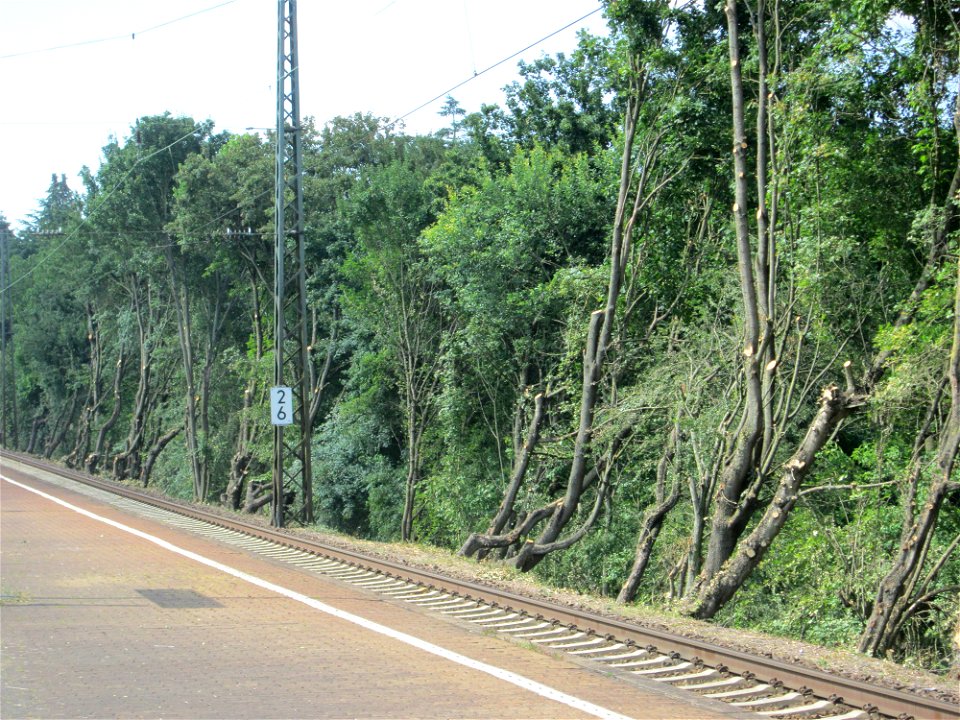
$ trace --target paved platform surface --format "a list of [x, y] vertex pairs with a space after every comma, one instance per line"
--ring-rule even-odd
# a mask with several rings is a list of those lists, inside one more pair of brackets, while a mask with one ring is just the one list
[[[597, 716], [393, 640], [201, 564], [0, 480], [0, 552], [2, 672], [1, 717], [6, 718], [537, 718], [581, 718]], [[135, 516], [77, 493], [50, 485], [0, 458], [0, 474], [225, 565], [463, 655], [517, 674], [627, 717], [696, 720], [737, 716], [704, 701], [692, 704], [594, 672], [552, 656], [429, 616], [424, 612]]]

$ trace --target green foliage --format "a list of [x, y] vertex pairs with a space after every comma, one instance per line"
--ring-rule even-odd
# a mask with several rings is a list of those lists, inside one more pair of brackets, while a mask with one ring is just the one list
[[431, 438], [431, 445], [444, 451], [430, 463], [430, 474], [424, 479], [422, 493], [423, 512], [418, 527], [422, 539], [432, 544], [453, 549], [461, 545], [473, 528], [481, 526], [488, 521], [489, 508], [498, 504], [502, 490], [501, 485], [491, 479], [503, 477], [509, 458], [499, 456], [493, 448], [488, 429], [479, 427], [471, 415], [471, 399], [457, 392], [463, 388], [447, 387], [441, 400], [438, 434], [442, 432], [445, 436]]
[[396, 441], [397, 408], [389, 377], [391, 370], [389, 361], [383, 354], [363, 353], [353, 366], [347, 396], [337, 404], [315, 435], [313, 465], [316, 479], [315, 488], [316, 514], [321, 523], [348, 533], [385, 540], [395, 539], [399, 532], [399, 519], [402, 508], [402, 471], [398, 464], [399, 452]]
[[616, 597], [632, 561], [635, 527], [629, 524], [625, 521], [615, 526], [607, 526], [587, 536], [578, 546], [576, 552], [551, 554], [534, 570], [537, 577], [553, 586], [590, 592], [605, 597]]
[[[902, 489], [896, 482], [905, 475], [910, 458], [910, 449], [893, 442], [863, 444], [850, 456], [833, 444], [818, 460], [818, 484], [853, 485], [855, 490], [826, 490], [805, 498], [771, 549], [767, 559], [745, 585], [737, 602], [718, 617], [719, 622], [738, 627], [747, 627], [829, 646], [855, 649], [874, 598], [875, 590], [900, 542]], [[940, 662], [933, 657], [950, 657], [951, 611], [956, 605], [956, 597], [949, 594], [938, 598], [908, 624], [897, 657], [902, 661], [930, 667]], [[937, 561], [960, 527], [960, 513], [949, 507], [930, 548], [930, 563]], [[955, 583], [960, 567], [960, 558], [954, 557], [945, 566], [939, 584], [946, 587]]]
[[[450, 129], [429, 137], [408, 137], [369, 113], [335, 118], [320, 129], [303, 121], [308, 306], [315, 377], [326, 372], [312, 441], [316, 514], [323, 524], [354, 535], [391, 541], [400, 535], [406, 492], [413, 491], [415, 537], [450, 549], [489, 525], [510, 477], [539, 392], [549, 392], [541, 438], [515, 507], [520, 514], [560, 497], [570, 469], [570, 438], [578, 423], [588, 316], [605, 303], [628, 98], [640, 103], [633, 180], [653, 188], [635, 221], [588, 456], [592, 468], [616, 439], [625, 439], [611, 467], [613, 490], [596, 526], [569, 550], [548, 556], [535, 571], [547, 583], [614, 596], [628, 574], [643, 514], [656, 502], [657, 468], [675, 420], [681, 432], [665, 480], [680, 483], [681, 500], [665, 521], [638, 594], [642, 602], [667, 606], [688, 589], [688, 567], [699, 488], [708, 529], [717, 487], [705, 487], [735, 443], [743, 402], [743, 292], [731, 219], [730, 82], [723, 7], [716, 3], [609, 0], [610, 37], [581, 37], [576, 51], [524, 64], [504, 103], [465, 116], [453, 97], [442, 108]], [[949, 117], [957, 96], [956, 11], [946, 2], [787, 0], [767, 6], [768, 209], [776, 261], [771, 273], [772, 392], [776, 441], [758, 497], [765, 503], [782, 465], [803, 437], [824, 384], [845, 384], [840, 364], [849, 358], [856, 382], [880, 351], [890, 356], [868, 410], [847, 418], [818, 457], [797, 506], [769, 553], [718, 620], [831, 645], [854, 647], [901, 536], [915, 437], [942, 385], [954, 310], [956, 265], [937, 266], [915, 307], [906, 304], [938, 233], [950, 229], [948, 258], [957, 254], [955, 210], [943, 202], [956, 169], [957, 139]], [[56, 176], [29, 228], [10, 245], [20, 444], [35, 426], [41, 447], [63, 429], [62, 454], [78, 439], [80, 411], [97, 392], [108, 399], [90, 414], [94, 434], [115, 405], [108, 385], [122, 348], [128, 365], [119, 385], [121, 416], [105, 438], [109, 456], [120, 455], [136, 442], [140, 461], [163, 433], [183, 426], [190, 399], [199, 403], [193, 452], [181, 434], [162, 451], [151, 482], [177, 497], [192, 496], [191, 451], [210, 475], [206, 501], [220, 497], [239, 473], [247, 487], [270, 486], [273, 438], [264, 411], [272, 367], [273, 139], [213, 134], [212, 124], [167, 114], [139, 119], [127, 138], [110, 140], [97, 173], [86, 172], [84, 198]], [[956, 592], [926, 598], [904, 627], [900, 660], [940, 668], [946, 661]], [[748, 123], [759, 109], [758, 19], [743, 12], [740, 27]], [[927, 573], [960, 531], [956, 497], [950, 496], [929, 545]], [[935, 438], [921, 451], [917, 502], [922, 506], [936, 455]], [[937, 587], [960, 585], [960, 558], [942, 563]], [[590, 487], [568, 528], [584, 522], [595, 497]], [[192, 341], [194, 393], [188, 393], [185, 340]], [[754, 254], [759, 246], [755, 196], [748, 210]], [[758, 157], [753, 137], [744, 149], [751, 168]], [[101, 378], [94, 378], [94, 352], [102, 353]]]
[[610, 145], [614, 132], [617, 114], [608, 99], [612, 86], [608, 64], [609, 53], [608, 46], [598, 38], [582, 37], [579, 48], [569, 58], [561, 53], [554, 57], [544, 57], [528, 64], [521, 61], [519, 70], [525, 81], [521, 84], [514, 82], [506, 87], [506, 103], [511, 113], [502, 119], [507, 134], [521, 146], [529, 148], [537, 144], [547, 144], [570, 153], [587, 152]]

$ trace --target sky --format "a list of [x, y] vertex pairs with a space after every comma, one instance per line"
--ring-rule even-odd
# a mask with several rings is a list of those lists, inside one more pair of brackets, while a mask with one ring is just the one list
[[[124, 141], [137, 117], [168, 112], [214, 122], [216, 129], [237, 133], [275, 127], [278, 0], [0, 0], [0, 211], [16, 230], [36, 212], [54, 174], [64, 174], [71, 189], [83, 191], [79, 173], [84, 165], [95, 171], [112, 136]], [[447, 90], [468, 81], [450, 93], [468, 113], [478, 110], [483, 103], [503, 103], [502, 87], [518, 79], [517, 62], [575, 50], [580, 29], [599, 35], [607, 32], [598, 0], [301, 0], [297, 2], [300, 67], [301, 116], [312, 116], [320, 126], [334, 117], [364, 111], [395, 120], [440, 95], [440, 99], [404, 119], [407, 133], [431, 133], [448, 124], [439, 114]], [[487, 69], [535, 43], [517, 57]], [[539, 42], [572, 22], [569, 28]]]

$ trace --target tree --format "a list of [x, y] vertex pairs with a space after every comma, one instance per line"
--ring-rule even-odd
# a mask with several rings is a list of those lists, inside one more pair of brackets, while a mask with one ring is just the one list
[[0, 446], [18, 446], [18, 425], [16, 387], [16, 366], [13, 360], [14, 347], [13, 342], [13, 314], [11, 302], [13, 296], [10, 280], [9, 266], [12, 241], [12, 233], [4, 215], [0, 214]]
[[528, 148], [537, 143], [561, 147], [570, 152], [592, 152], [599, 148], [612, 146], [616, 134], [617, 118], [623, 108], [624, 96], [615, 96], [621, 107], [616, 107], [606, 99], [613, 91], [621, 89], [616, 86], [616, 75], [608, 63], [612, 54], [604, 39], [582, 35], [577, 49], [568, 57], [561, 52], [554, 57], [545, 56], [531, 63], [519, 62], [519, 73], [525, 80], [521, 83], [513, 82], [505, 88], [508, 113], [502, 116], [500, 122], [503, 129], [514, 141]]
[[[960, 537], [954, 539], [930, 567], [928, 561], [940, 513], [949, 496], [960, 490], [955, 468], [960, 442], [960, 282], [956, 282], [954, 293], [953, 322], [949, 354], [940, 384], [915, 443], [905, 490], [903, 521], [898, 550], [891, 567], [878, 586], [876, 598], [858, 647], [859, 651], [881, 656], [893, 648], [906, 623], [939, 595], [946, 593], [960, 594], [960, 586], [937, 586], [937, 576], [960, 543]], [[926, 440], [932, 439], [938, 424], [940, 428], [935, 457], [931, 467], [926, 467], [924, 459]], [[931, 474], [927, 488], [922, 487], [926, 474]]]
[[528, 500], [517, 499], [528, 473], [537, 474], [538, 435], [547, 410], [547, 394], [555, 406], [559, 393], [558, 369], [566, 352], [566, 327], [597, 279], [593, 267], [603, 256], [602, 235], [611, 204], [606, 195], [606, 166], [582, 154], [572, 156], [561, 150], [536, 147], [530, 150], [517, 149], [506, 173], [490, 172], [451, 198], [432, 227], [425, 231], [421, 243], [432, 270], [444, 281], [446, 311], [460, 320], [445, 344], [443, 391], [439, 421], [443, 445], [442, 468], [436, 468], [430, 484], [437, 487], [429, 511], [433, 537], [463, 542], [455, 528], [476, 524], [502, 491], [500, 506], [486, 533], [498, 536], [520, 507], [533, 501], [535, 481], [527, 483]]
[[[192, 303], [200, 312], [203, 363], [199, 371], [198, 431], [205, 447], [204, 472], [209, 492], [217, 494], [228, 507], [253, 512], [271, 501], [270, 483], [256, 479], [265, 474], [270, 458], [263, 439], [270, 435], [264, 408], [269, 365], [264, 306], [271, 291], [270, 264], [273, 252], [268, 218], [272, 164], [269, 147], [254, 135], [237, 136], [187, 158], [176, 174], [175, 215], [169, 227], [178, 240], [179, 254], [167, 260], [176, 272], [176, 286], [192, 296]], [[225, 447], [232, 441], [233, 453], [229, 461], [229, 477], [225, 483], [212, 473], [227, 466]], [[220, 382], [213, 384], [214, 370], [224, 371]], [[184, 316], [189, 317], [190, 303], [182, 303]], [[212, 412], [219, 422], [211, 423]]]
[[[732, 0], [726, 4], [733, 119], [736, 200], [734, 210], [744, 317], [744, 355], [745, 399], [738, 434], [720, 475], [707, 559], [691, 595], [687, 610], [697, 617], [710, 617], [730, 599], [766, 554], [797, 501], [799, 487], [811, 473], [818, 454], [836, 432], [842, 420], [865, 405], [883, 371], [886, 358], [882, 353], [873, 359], [863, 383], [855, 384], [849, 362], [845, 365], [846, 389], [829, 382], [822, 388], [818, 405], [791, 457], [785, 463], [763, 513], [749, 534], [743, 535], [762, 500], [761, 493], [771, 472], [779, 444], [781, 421], [777, 421], [778, 408], [797, 402], [789, 394], [775, 406], [772, 400], [783, 392], [794, 393], [792, 381], [779, 390], [775, 374], [783, 363], [783, 350], [775, 301], [777, 296], [776, 245], [770, 240], [778, 230], [777, 222], [768, 224], [768, 212], [777, 212], [778, 205], [766, 206], [772, 189], [768, 182], [768, 138], [777, 137], [765, 104], [766, 73], [765, 30], [767, 10], [762, 2], [752, 17], [760, 67], [760, 92], [757, 107], [757, 168], [754, 174], [756, 185], [758, 253], [756, 267], [753, 261], [748, 220], [748, 175], [745, 152], [749, 147], [744, 118], [745, 99], [740, 50], [737, 3]], [[943, 258], [943, 242], [936, 240], [930, 244], [930, 254], [912, 294], [920, 293]], [[910, 302], [896, 322], [906, 325], [913, 321], [916, 307]], [[819, 377], [823, 376], [838, 357], [836, 353], [820, 366]], [[946, 216], [953, 222], [953, 201], [948, 199]]]
[[[945, 332], [942, 324], [929, 317], [931, 307], [938, 308], [937, 318], [943, 317], [946, 293], [938, 292], [940, 283], [949, 286], [950, 264], [942, 275], [936, 271], [949, 246], [955, 247], [960, 220], [960, 97], [948, 89], [960, 69], [955, 49], [960, 41], [960, 14], [937, 2], [925, 3], [915, 17], [914, 46], [920, 68], [912, 103], [917, 119], [924, 122], [914, 147], [922, 162], [921, 171], [932, 198], [917, 227], [930, 245], [927, 263], [911, 296], [891, 330], [906, 331], [906, 342], [885, 347], [878, 355], [878, 362], [895, 359], [894, 349], [902, 355], [893, 363], [891, 385], [896, 387], [895, 378], [904, 374], [916, 347], [942, 347], [947, 358], [930, 395], [928, 411], [917, 433], [905, 483], [899, 545], [893, 564], [881, 581], [857, 649], [879, 656], [893, 649], [907, 622], [944, 593], [960, 594], [960, 586], [937, 586], [938, 577], [960, 542], [956, 537], [931, 565], [929, 558], [940, 515], [949, 497], [960, 489], [955, 470], [960, 438], [960, 283], [954, 278], [952, 333]], [[953, 143], [949, 141], [940, 119], [952, 101]], [[936, 451], [931, 468], [925, 463], [926, 444], [936, 436]], [[941, 200], [937, 195], [949, 177], [949, 184]], [[874, 372], [875, 381], [885, 369], [881, 364]]]
[[[597, 447], [596, 419], [603, 400], [614, 407], [624, 366], [618, 361], [626, 328], [633, 324], [632, 314], [649, 298], [645, 288], [632, 282], [647, 257], [640, 236], [644, 221], [662, 190], [676, 178], [688, 159], [678, 146], [666, 140], [668, 131], [679, 118], [673, 100], [677, 97], [678, 77], [657, 64], [659, 50], [663, 48], [671, 25], [666, 3], [651, 3], [623, 9], [617, 19], [630, 28], [623, 43], [629, 68], [618, 195], [606, 263], [608, 275], [604, 308], [592, 311], [583, 340], [582, 371], [572, 444], [566, 459], [566, 481], [564, 495], [528, 513], [509, 534], [472, 534], [459, 552], [469, 556], [482, 549], [500, 548], [522, 543], [511, 562], [524, 571], [534, 568], [546, 555], [572, 547], [591, 530], [611, 493], [613, 465], [633, 431], [629, 424], [607, 438], [603, 449]], [[644, 325], [648, 337], [671, 311], [654, 303]], [[576, 529], [563, 534], [580, 509], [581, 500], [592, 490], [593, 506]], [[545, 524], [536, 539], [521, 540], [541, 523]], [[511, 482], [505, 502], [515, 495], [515, 482]], [[502, 502], [498, 517], [507, 509]], [[524, 454], [533, 449], [524, 445]]]
[[358, 239], [357, 248], [346, 270], [352, 286], [347, 292], [346, 301], [348, 312], [383, 344], [394, 364], [394, 377], [400, 395], [406, 472], [401, 531], [401, 540], [414, 540], [415, 507], [424, 464], [424, 440], [436, 416], [442, 339], [450, 323], [441, 310], [437, 283], [430, 276], [417, 248], [417, 237], [430, 221], [430, 198], [424, 182], [436, 155], [428, 145], [420, 157], [416, 147], [405, 158], [368, 174], [362, 188], [355, 191], [350, 200]]
[[449, 136], [452, 143], [456, 144], [458, 132], [462, 124], [460, 118], [467, 114], [452, 96], [448, 95], [439, 114], [442, 117], [449, 118], [450, 126], [449, 130], [440, 131], [440, 135], [445, 137]]
[[[19, 367], [18, 393], [24, 393], [23, 402], [36, 408], [27, 449], [51, 457], [68, 440], [75, 419], [79, 401], [88, 396], [97, 372], [91, 372], [97, 360], [89, 354], [91, 347], [86, 336], [83, 308], [87, 308], [90, 297], [84, 278], [91, 268], [90, 257], [78, 232], [80, 217], [80, 199], [68, 186], [64, 177], [54, 175], [46, 196], [10, 260], [10, 281], [15, 293], [15, 304], [18, 322], [13, 327], [13, 344], [18, 350], [13, 362]], [[51, 274], [51, 269], [63, 264], [67, 265], [62, 272]], [[64, 263], [63, 256], [70, 257], [70, 263]]]
[[114, 475], [121, 477], [140, 477], [147, 448], [170, 435], [167, 429], [149, 424], [152, 412], [167, 390], [164, 384], [171, 378], [167, 371], [160, 373], [162, 380], [158, 385], [154, 363], [160, 345], [158, 334], [163, 332], [164, 312], [172, 305], [177, 326], [185, 384], [185, 435], [195, 497], [204, 497], [206, 488], [204, 467], [196, 424], [197, 411], [194, 384], [189, 300], [178, 282], [176, 254], [166, 227], [173, 217], [174, 179], [181, 163], [200, 148], [201, 138], [209, 132], [209, 127], [199, 126], [190, 118], [175, 118], [167, 115], [140, 118], [126, 144], [114, 143], [105, 148], [105, 160], [96, 178], [89, 181], [88, 201], [92, 226], [112, 240], [103, 245], [102, 260], [112, 259], [131, 304], [137, 329], [140, 369], [135, 404], [124, 449], [114, 459]]

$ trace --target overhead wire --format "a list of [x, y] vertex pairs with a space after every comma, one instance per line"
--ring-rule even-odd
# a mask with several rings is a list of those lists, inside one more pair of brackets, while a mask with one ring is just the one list
[[475, 52], [469, 12], [468, 7], [467, 0], [463, 0], [463, 5], [465, 24], [469, 45], [471, 64], [474, 75], [477, 75]]
[[194, 17], [223, 7], [237, 2], [237, 0], [226, 0], [220, 3], [143, 29], [107, 37], [93, 39], [55, 46], [0, 55], [0, 60], [8, 59], [78, 47], [127, 39], [135, 40], [137, 35], [142, 35]]
[[397, 2], [397, 0], [392, 0], [388, 4], [381, 8], [380, 10], [373, 14], [373, 18], [374, 17], [378, 16], [383, 13]]
[[107, 193], [86, 217], [84, 217], [78, 225], [70, 231], [62, 241], [41, 258], [19, 277], [9, 283], [6, 287], [2, 288], [0, 292], [5, 292], [32, 275], [65, 245], [76, 236], [79, 232], [117, 191], [136, 169], [139, 165], [157, 155], [167, 151], [174, 146], [190, 137], [195, 135], [198, 126], [194, 125], [190, 132], [147, 155], [138, 158], [130, 168]]
[[[393, 127], [405, 119], [477, 78], [520, 55], [562, 32], [580, 23], [601, 11], [603, 7], [599, 7], [572, 21], [515, 52], [501, 59], [453, 86], [388, 123], [387, 128]], [[51, 250], [25, 273], [8, 285], [3, 291], [8, 290], [32, 274], [80, 231], [142, 162], [160, 153], [168, 150], [178, 143], [193, 135], [196, 131], [196, 126], [191, 132], [146, 156], [139, 158], [128, 171], [89, 214], [65, 237], [63, 241]], [[151, 27], [138, 32], [148, 32], [233, 3], [238, 0], [227, 0], [219, 4]], [[0, 56], [0, 59], [40, 52], [120, 39], [123, 35], [50, 48], [11, 55]], [[209, 222], [208, 226], [214, 224], [233, 211], [232, 210]], [[390, 2], [381, 12], [394, 3]], [[265, 191], [262, 195], [273, 191]]]
[[386, 127], [392, 127], [407, 118], [446, 96], [475, 79], [503, 64], [515, 58], [560, 33], [580, 23], [604, 9], [599, 7], [592, 11], [554, 31], [506, 57], [496, 62], [462, 81], [393, 120]]

